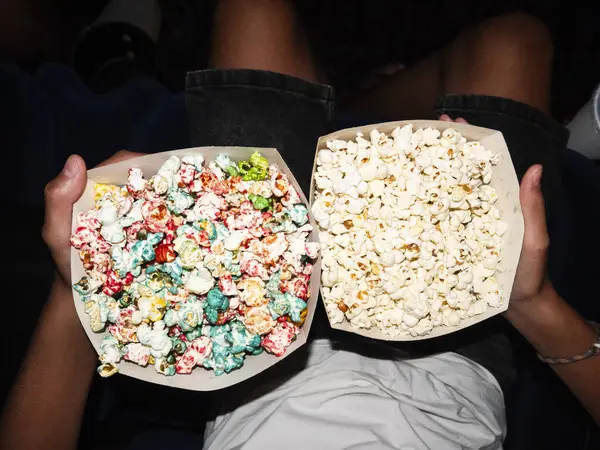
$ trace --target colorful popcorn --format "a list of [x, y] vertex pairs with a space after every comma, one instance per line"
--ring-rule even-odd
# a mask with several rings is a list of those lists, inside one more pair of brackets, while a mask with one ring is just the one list
[[130, 168], [127, 186], [95, 185], [95, 208], [78, 215], [71, 243], [78, 251], [87, 274], [72, 286], [82, 297], [92, 331], [105, 334], [100, 346], [100, 375], [109, 376], [117, 372], [121, 361], [152, 367], [162, 375], [189, 374], [197, 367], [213, 370], [218, 375], [240, 368], [246, 356], [268, 352], [281, 357], [298, 334], [306, 316], [312, 263], [318, 256], [318, 243], [309, 241], [308, 209], [284, 174], [257, 151], [248, 160], [236, 162], [226, 155], [218, 155], [214, 162], [206, 164], [202, 156], [170, 157], [149, 180], [139, 168]]

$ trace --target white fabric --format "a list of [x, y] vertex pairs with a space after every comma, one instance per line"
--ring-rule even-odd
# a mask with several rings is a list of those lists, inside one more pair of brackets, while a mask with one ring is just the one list
[[248, 402], [217, 417], [215, 421], [208, 424], [205, 435], [205, 449], [214, 450], [237, 449], [251, 450], [374, 449], [501, 449], [506, 430], [503, 396], [500, 388], [494, 377], [484, 368], [460, 355], [449, 353], [413, 360], [378, 359], [340, 350], [334, 350], [328, 341], [320, 340], [307, 346], [308, 358], [305, 368], [278, 385], [260, 387], [263, 394]]

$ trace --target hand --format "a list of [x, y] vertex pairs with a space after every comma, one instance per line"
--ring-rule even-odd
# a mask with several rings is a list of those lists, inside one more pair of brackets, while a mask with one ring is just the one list
[[[520, 201], [524, 218], [524, 227], [525, 225], [523, 244], [509, 304], [513, 307], [523, 302], [536, 298], [546, 289], [551, 287], [550, 283], [546, 276], [546, 264], [549, 241], [546, 224], [544, 201], [540, 186], [543, 169], [541, 165], [537, 164], [530, 167], [522, 178], [520, 186]], [[451, 118], [447, 115], [442, 115], [439, 120], [453, 122]], [[454, 122], [460, 123], [467, 123], [464, 119], [459, 118]]]
[[[47, 184], [45, 190], [45, 220], [42, 232], [42, 237], [49, 248], [57, 269], [59, 279], [67, 286], [71, 286], [70, 267], [70, 240], [73, 205], [77, 202], [85, 190], [87, 179], [86, 166], [84, 161], [79, 155], [71, 155], [67, 160], [64, 167], [57, 177]], [[98, 166], [111, 164], [144, 155], [141, 153], [120, 151]]]

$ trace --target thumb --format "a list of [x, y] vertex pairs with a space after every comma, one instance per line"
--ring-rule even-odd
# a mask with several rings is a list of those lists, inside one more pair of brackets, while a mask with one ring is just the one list
[[521, 182], [520, 193], [520, 201], [524, 218], [524, 235], [523, 246], [519, 263], [519, 268], [534, 277], [543, 276], [545, 268], [547, 250], [549, 243], [549, 239], [546, 225], [544, 201], [541, 190], [541, 179], [543, 170], [542, 166], [538, 164], [530, 167], [524, 176]]
[[87, 177], [85, 163], [79, 155], [71, 155], [67, 160], [62, 170], [57, 177], [47, 184], [45, 190], [45, 219], [43, 231], [43, 238], [50, 249], [60, 270], [66, 253], [67, 262], [69, 254], [69, 238], [71, 231], [72, 209], [74, 204], [81, 196], [85, 190]]

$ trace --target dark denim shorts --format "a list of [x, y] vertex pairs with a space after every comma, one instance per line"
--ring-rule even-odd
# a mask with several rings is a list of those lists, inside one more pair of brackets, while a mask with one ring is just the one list
[[[317, 138], [336, 129], [366, 124], [370, 121], [334, 113], [334, 100], [331, 86], [310, 83], [293, 77], [270, 72], [243, 70], [204, 70], [188, 74], [186, 100], [192, 145], [232, 145], [274, 147], [280, 151], [302, 187], [308, 192]], [[446, 113], [454, 117], [462, 117], [473, 124], [502, 131], [506, 139], [519, 179], [533, 163], [541, 163], [545, 166], [543, 190], [549, 204], [560, 185], [558, 166], [558, 155], [565, 147], [568, 134], [564, 128], [536, 109], [511, 100], [482, 96], [446, 95], [436, 103], [436, 114]], [[445, 351], [455, 351], [483, 365], [496, 377], [503, 388], [507, 387], [513, 378], [511, 347], [504, 333], [505, 321], [501, 318], [496, 318], [453, 335], [421, 342], [399, 345], [409, 357], [418, 357]], [[344, 347], [359, 349], [369, 342], [360, 336], [330, 331], [323, 307], [319, 305], [312, 332], [319, 337], [328, 336]]]

